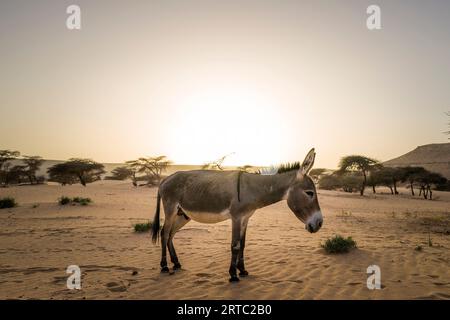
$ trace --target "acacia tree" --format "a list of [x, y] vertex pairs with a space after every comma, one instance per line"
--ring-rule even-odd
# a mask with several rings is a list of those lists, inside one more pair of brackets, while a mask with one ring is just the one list
[[139, 186], [137, 185], [138, 177], [138, 173], [140, 172], [141, 166], [138, 160], [131, 160], [126, 162], [126, 166], [130, 171], [131, 172], [130, 177], [132, 181], [133, 186], [135, 187]]
[[414, 190], [414, 183], [417, 183], [422, 176], [427, 172], [423, 167], [404, 167], [402, 168], [403, 172], [403, 175], [401, 179], [401, 182], [407, 182], [409, 185], [411, 192], [412, 196], [414, 196], [415, 195]]
[[352, 155], [341, 158], [339, 165], [339, 172], [342, 173], [349, 172], [347, 171], [359, 172], [362, 174], [363, 178], [360, 188], [360, 195], [363, 196], [364, 194], [365, 188], [367, 184], [367, 176], [372, 167], [379, 164], [377, 160], [367, 157], [360, 155]]
[[393, 195], [398, 193], [396, 187], [398, 180], [396, 176], [396, 168], [384, 167], [380, 167], [376, 170], [372, 170], [368, 179], [368, 184], [372, 186], [375, 194], [375, 186], [383, 186], [388, 187]]
[[36, 178], [36, 173], [39, 169], [43, 163], [44, 160], [39, 156], [24, 156], [22, 160], [25, 163], [26, 167], [25, 171], [30, 183], [31, 184], [38, 183], [37, 176]]
[[47, 172], [52, 180], [60, 182], [64, 184], [69, 183], [76, 179], [84, 186], [88, 183], [90, 183], [101, 179], [101, 175], [105, 173], [104, 165], [96, 162], [90, 159], [72, 158], [65, 162], [57, 164], [49, 168]]
[[386, 186], [390, 188], [392, 194], [398, 195], [399, 193], [397, 189], [397, 185], [404, 177], [405, 173], [403, 169], [403, 168], [386, 167], [382, 167], [378, 170], [381, 175], [378, 179], [381, 179], [381, 184]]
[[57, 182], [64, 186], [64, 185], [68, 184], [70, 185], [74, 184], [78, 182], [78, 178], [71, 172], [70, 172], [69, 168], [66, 163], [60, 163], [48, 168], [47, 172], [49, 176], [49, 181]]
[[13, 160], [19, 157], [21, 152], [17, 151], [5, 150], [0, 150], [0, 184], [8, 185], [8, 173], [11, 167], [11, 165], [9, 161]]
[[396, 195], [400, 193], [397, 191], [397, 184], [403, 180], [404, 179], [405, 171], [404, 172], [403, 168], [390, 168], [390, 171], [393, 184], [394, 192], [395, 196]]
[[4, 150], [0, 150], [0, 169], [2, 169], [2, 167], [5, 163], [9, 161], [17, 158], [20, 156], [20, 152], [18, 151]]
[[110, 180], [125, 180], [129, 178], [130, 178], [132, 172], [131, 171], [128, 166], [121, 166], [114, 168], [111, 172], [112, 175], [105, 178], [107, 179]]
[[425, 199], [429, 199], [432, 200], [432, 191], [431, 186], [434, 185], [446, 183], [447, 179], [440, 174], [438, 173], [431, 172], [425, 171], [418, 178], [418, 180], [420, 184], [420, 191], [419, 195], [422, 194]]
[[106, 178], [106, 179], [113, 180], [122, 180], [131, 179], [132, 181], [133, 186], [137, 187], [137, 177], [138, 169], [134, 164], [133, 166], [134, 161], [130, 161], [126, 163], [128, 165], [117, 167], [111, 171], [112, 175], [107, 177]]
[[372, 190], [375, 195], [376, 192], [376, 187], [382, 184], [379, 178], [379, 170], [371, 170], [370, 174], [367, 180], [367, 182], [368, 186], [372, 187]]
[[148, 185], [156, 184], [160, 182], [162, 177], [162, 172], [166, 170], [168, 166], [172, 163], [166, 156], [158, 156], [156, 157], [142, 157], [136, 160], [128, 161], [126, 163], [131, 170], [133, 170], [133, 185], [137, 186], [137, 173], [142, 173], [146, 175]]
[[23, 165], [16, 165], [11, 167], [8, 171], [6, 175], [6, 184], [17, 183], [17, 184], [21, 184], [23, 180], [24, 180], [28, 177], [27, 174], [27, 166]]

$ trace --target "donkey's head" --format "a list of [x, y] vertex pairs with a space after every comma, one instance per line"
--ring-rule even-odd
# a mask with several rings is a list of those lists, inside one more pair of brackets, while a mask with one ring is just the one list
[[312, 179], [308, 175], [314, 163], [315, 157], [315, 152], [313, 147], [309, 152], [297, 172], [296, 177], [287, 191], [287, 203], [289, 207], [294, 213], [298, 219], [305, 223], [305, 228], [312, 233], [317, 232], [321, 227], [323, 223], [323, 219], [317, 196], [315, 185]]

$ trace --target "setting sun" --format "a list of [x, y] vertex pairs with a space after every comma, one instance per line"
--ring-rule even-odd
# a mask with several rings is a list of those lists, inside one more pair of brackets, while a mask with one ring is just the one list
[[180, 98], [177, 113], [173, 115], [175, 125], [171, 126], [170, 136], [167, 138], [173, 151], [172, 157], [180, 163], [189, 164], [197, 164], [216, 159], [229, 154], [226, 163], [241, 165], [248, 164], [269, 165], [280, 161], [280, 143], [284, 133], [282, 118], [274, 102], [269, 95], [254, 89], [230, 87], [220, 89], [210, 88], [201, 92], [196, 92], [188, 96]]

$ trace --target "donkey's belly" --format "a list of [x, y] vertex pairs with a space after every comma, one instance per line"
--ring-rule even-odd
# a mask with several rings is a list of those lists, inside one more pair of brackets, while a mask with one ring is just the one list
[[186, 210], [182, 208], [183, 212], [190, 218], [195, 221], [202, 223], [216, 223], [224, 221], [228, 219], [230, 219], [231, 216], [228, 209], [221, 212], [216, 213], [212, 212], [199, 212]]

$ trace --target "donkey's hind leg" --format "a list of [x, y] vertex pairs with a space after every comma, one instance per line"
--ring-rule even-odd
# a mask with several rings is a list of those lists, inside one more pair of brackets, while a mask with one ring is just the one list
[[161, 272], [169, 272], [169, 268], [167, 266], [167, 261], [166, 257], [167, 253], [167, 247], [173, 224], [177, 216], [176, 213], [176, 204], [171, 202], [163, 200], [164, 211], [165, 215], [165, 219], [163, 227], [161, 231], [161, 248], [162, 250], [160, 266], [161, 266]]
[[177, 232], [186, 224], [190, 221], [190, 218], [185, 215], [182, 211], [180, 212], [181, 209], [179, 209], [171, 230], [171, 233], [169, 237], [168, 244], [169, 253], [171, 258], [171, 260], [174, 265], [174, 270], [179, 269], [181, 268], [181, 264], [180, 264], [177, 256], [176, 253], [173, 242], [173, 239], [176, 233]]

